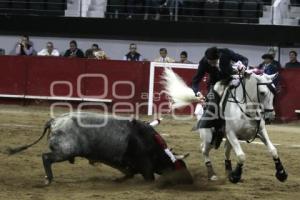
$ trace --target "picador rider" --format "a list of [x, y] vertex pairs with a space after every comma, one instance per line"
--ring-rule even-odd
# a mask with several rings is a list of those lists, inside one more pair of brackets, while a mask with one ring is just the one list
[[222, 138], [224, 134], [222, 130], [223, 120], [219, 118], [218, 106], [221, 98], [214, 90], [214, 86], [218, 81], [222, 81], [225, 85], [230, 83], [235, 70], [233, 68], [233, 63], [240, 63], [244, 67], [248, 65], [248, 59], [241, 55], [236, 53], [230, 49], [224, 48], [211, 47], [206, 50], [205, 55], [200, 61], [196, 75], [193, 77], [192, 84], [193, 91], [194, 91], [196, 96], [200, 96], [201, 99], [201, 94], [199, 91], [199, 84], [207, 72], [208, 76], [209, 74], [208, 91], [205, 109], [203, 114], [197, 125], [197, 128], [215, 128], [213, 140], [217, 137], [219, 138], [219, 144], [215, 143], [215, 147], [218, 148], [220, 144], [220, 138]]

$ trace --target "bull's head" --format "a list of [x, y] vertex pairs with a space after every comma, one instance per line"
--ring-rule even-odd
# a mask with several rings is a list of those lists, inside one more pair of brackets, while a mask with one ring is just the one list
[[141, 137], [142, 135], [150, 152], [152, 159], [154, 169], [155, 173], [163, 175], [160, 182], [167, 185], [174, 184], [191, 184], [193, 181], [191, 174], [189, 172], [183, 159], [187, 157], [189, 154], [181, 155], [177, 155], [168, 149], [167, 145], [165, 141], [161, 136], [152, 126], [158, 125], [160, 121], [156, 120], [150, 123], [137, 120], [132, 120], [131, 122], [138, 132]]

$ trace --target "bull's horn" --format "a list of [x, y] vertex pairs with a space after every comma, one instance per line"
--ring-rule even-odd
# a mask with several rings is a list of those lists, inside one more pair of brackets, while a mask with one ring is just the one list
[[149, 123], [150, 126], [154, 127], [160, 124], [160, 123], [163, 118], [158, 118], [160, 119], [157, 119]]
[[182, 160], [188, 157], [189, 155], [189, 153], [185, 153], [187, 154], [179, 155], [175, 155], [175, 158], [181, 160]]

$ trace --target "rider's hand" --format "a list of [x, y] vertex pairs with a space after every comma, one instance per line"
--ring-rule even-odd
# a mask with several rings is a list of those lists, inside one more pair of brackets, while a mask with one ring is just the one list
[[241, 61], [237, 61], [239, 62], [234, 63], [232, 67], [234, 68], [232, 69], [235, 69], [238, 73], [239, 74], [243, 74], [246, 69], [246, 67]]
[[195, 94], [197, 98], [199, 103], [201, 103], [201, 104], [205, 102], [205, 97], [199, 92], [198, 92]]

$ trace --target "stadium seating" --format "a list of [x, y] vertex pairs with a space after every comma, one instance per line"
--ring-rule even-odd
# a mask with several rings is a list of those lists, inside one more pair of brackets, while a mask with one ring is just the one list
[[300, 6], [300, 0], [290, 0], [291, 7], [292, 6]]
[[0, 1], [0, 14], [5, 14], [24, 15], [48, 15], [63, 16], [66, 5], [66, 0], [2, 0], [4, 1]]
[[203, 8], [205, 1], [206, 0], [200, 0], [195, 2], [189, 1], [183, 1], [183, 13], [184, 17], [179, 19], [187, 20], [185, 19], [192, 20], [199, 20], [199, 17], [204, 15], [203, 14], [204, 8]]
[[1, 13], [5, 14], [9, 12], [10, 4], [10, 2], [8, 1], [0, 1], [0, 13]]
[[46, 2], [46, 6], [47, 12], [49, 15], [62, 16], [64, 15], [64, 11], [66, 8], [66, 0], [47, 0]]
[[218, 20], [219, 12], [219, 2], [211, 2], [207, 1], [206, 3], [205, 1], [203, 15], [205, 20], [207, 21], [211, 21], [214, 22]]
[[107, 11], [106, 13], [107, 17], [112, 18], [117, 18], [124, 17], [124, 16], [126, 9], [126, 1], [124, 0], [108, 0], [107, 5]]
[[26, 14], [28, 12], [27, 9], [27, 1], [25, 0], [11, 0], [11, 8], [13, 13], [16, 14]]
[[222, 8], [222, 12], [224, 19], [224, 20], [229, 21], [236, 21], [238, 19], [239, 15], [239, 11], [240, 1], [238, 0], [227, 0], [223, 2]]
[[[67, 0], [2, 0], [0, 3], [0, 14], [5, 14], [47, 16], [63, 16], [88, 17], [127, 18], [130, 11], [127, 6], [127, 0], [96, 0], [86, 1], [74, 0], [68, 4], [68, 10], [67, 7]], [[178, 14], [179, 14], [178, 19], [182, 21], [192, 21], [221, 22], [233, 22], [258, 23], [258, 18], [263, 16], [263, 5], [271, 5], [271, 0], [227, 0], [217, 1], [197, 0], [187, 1], [183, 1], [182, 7], [179, 7]], [[143, 2], [138, 0], [133, 11], [134, 16], [130, 16], [130, 18], [137, 19], [144, 19], [145, 8], [143, 8]], [[175, 20], [173, 12], [171, 17], [169, 8], [161, 6], [160, 9], [160, 20]], [[154, 16], [157, 12], [154, 8], [149, 9], [149, 14]], [[292, 0], [291, 2], [295, 4], [299, 2], [300, 0]], [[155, 17], [149, 17], [149, 19], [153, 19]]]
[[258, 18], [258, 5], [257, 1], [253, 0], [248, 0], [243, 2], [242, 1], [240, 12], [240, 16], [244, 21], [245, 22], [254, 22], [252, 21]]
[[30, 13], [33, 15], [45, 15], [47, 14], [45, 9], [46, 7], [46, 1], [44, 0], [36, 0], [34, 1], [29, 1], [29, 5]]

